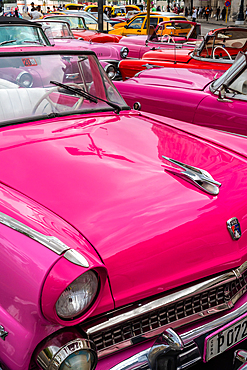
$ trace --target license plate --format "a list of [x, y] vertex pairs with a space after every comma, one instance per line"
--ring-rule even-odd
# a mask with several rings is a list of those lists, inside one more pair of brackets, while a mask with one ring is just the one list
[[227, 350], [243, 340], [247, 337], [247, 313], [238, 318], [222, 327], [208, 336], [206, 338], [204, 344], [204, 355], [203, 359], [205, 363], [206, 362]]

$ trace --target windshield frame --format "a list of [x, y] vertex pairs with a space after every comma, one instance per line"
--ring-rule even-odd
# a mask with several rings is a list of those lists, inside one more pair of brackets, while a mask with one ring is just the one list
[[230, 68], [221, 76], [216, 80], [211, 83], [210, 87], [210, 91], [212, 92], [216, 92], [221, 86], [226, 85], [227, 85], [239, 75], [247, 66], [246, 58], [246, 54], [239, 54], [239, 55]]

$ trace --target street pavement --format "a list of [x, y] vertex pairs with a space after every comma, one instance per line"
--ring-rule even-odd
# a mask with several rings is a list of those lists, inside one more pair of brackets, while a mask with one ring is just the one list
[[226, 22], [222, 20], [218, 20], [218, 22], [215, 17], [211, 17], [207, 22], [206, 19], [201, 18], [197, 18], [196, 22], [201, 23], [202, 29], [202, 33], [204, 34], [208, 32], [209, 30], [217, 28], [226, 27], [242, 27], [247, 28], [247, 22], [244, 22], [246, 23], [242, 25], [238, 25], [234, 22], [236, 21], [228, 21]]

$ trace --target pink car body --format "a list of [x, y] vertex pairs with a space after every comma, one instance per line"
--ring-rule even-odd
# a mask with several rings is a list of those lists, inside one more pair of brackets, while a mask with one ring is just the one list
[[[165, 49], [169, 48], [174, 49], [174, 47], [179, 48], [184, 48], [193, 50], [195, 46], [195, 42], [198, 36], [201, 32], [201, 25], [195, 22], [180, 20], [175, 21], [177, 22], [166, 21], [162, 22], [157, 26], [153, 35], [145, 36], [147, 35], [127, 36], [123, 36], [119, 41], [119, 45], [124, 45], [128, 47], [129, 51], [128, 57], [133, 58], [142, 58], [143, 54], [150, 50], [161, 49]], [[175, 36], [171, 33], [173, 33], [172, 26], [175, 33], [177, 29], [182, 27], [187, 30], [191, 27], [190, 31], [187, 35], [183, 36]], [[168, 25], [171, 25], [170, 34], [166, 35], [159, 34], [163, 28]], [[155, 37], [153, 36], [158, 35]]]
[[246, 100], [247, 86], [246, 54], [237, 58], [237, 59], [227, 72], [216, 70], [207, 70], [171, 68], [155, 68], [147, 71], [143, 71], [136, 76], [124, 82], [116, 82], [116, 86], [127, 103], [132, 107], [136, 104], [137, 109], [141, 109], [147, 112], [154, 113], [173, 118], [183, 120], [190, 123], [202, 126], [206, 126], [247, 136]]
[[128, 55], [129, 51], [127, 47], [114, 42], [115, 43], [98, 43], [81, 40], [75, 38], [70, 28], [69, 23], [61, 20], [49, 20], [49, 18], [44, 18], [46, 19], [36, 21], [41, 24], [44, 31], [52, 44], [54, 44], [56, 48], [60, 48], [62, 50], [67, 49], [75, 50], [79, 49], [84, 50], [91, 50], [95, 52], [106, 72], [111, 79], [120, 79], [121, 75], [118, 68], [118, 64], [120, 60], [125, 59]]
[[[25, 57], [40, 74], [49, 72], [49, 58], [57, 59], [57, 68], [50, 76], [50, 85], [45, 87], [18, 88], [3, 77], [0, 81], [0, 115], [1, 119], [0, 224], [1, 258], [0, 301], [0, 367], [4, 370], [73, 369], [96, 370], [147, 368], [153, 370], [176, 365], [185, 368], [200, 361], [209, 361], [247, 336], [242, 328], [228, 344], [232, 328], [229, 324], [244, 326], [247, 303], [246, 290], [247, 233], [246, 188], [247, 156], [246, 139], [152, 114], [130, 110], [103, 71], [92, 51], [61, 51], [43, 48], [37, 51], [0, 53], [0, 70], [2, 58], [9, 58], [9, 68], [18, 69], [18, 59]], [[66, 82], [66, 72], [70, 63], [78, 79]], [[220, 342], [215, 344], [213, 333], [220, 334]]]

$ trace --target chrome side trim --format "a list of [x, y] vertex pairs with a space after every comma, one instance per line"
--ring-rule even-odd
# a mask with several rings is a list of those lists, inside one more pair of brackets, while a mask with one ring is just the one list
[[65, 258], [74, 264], [87, 268], [89, 267], [89, 264], [85, 257], [84, 257], [77, 251], [73, 249], [71, 249], [66, 251], [63, 257]]
[[43, 245], [57, 254], [60, 255], [65, 251], [70, 249], [67, 245], [60, 241], [58, 238], [51, 236], [44, 235], [40, 233], [20, 222], [16, 220], [11, 217], [4, 214], [4, 213], [0, 212], [0, 223], [23, 234], [32, 239]]

